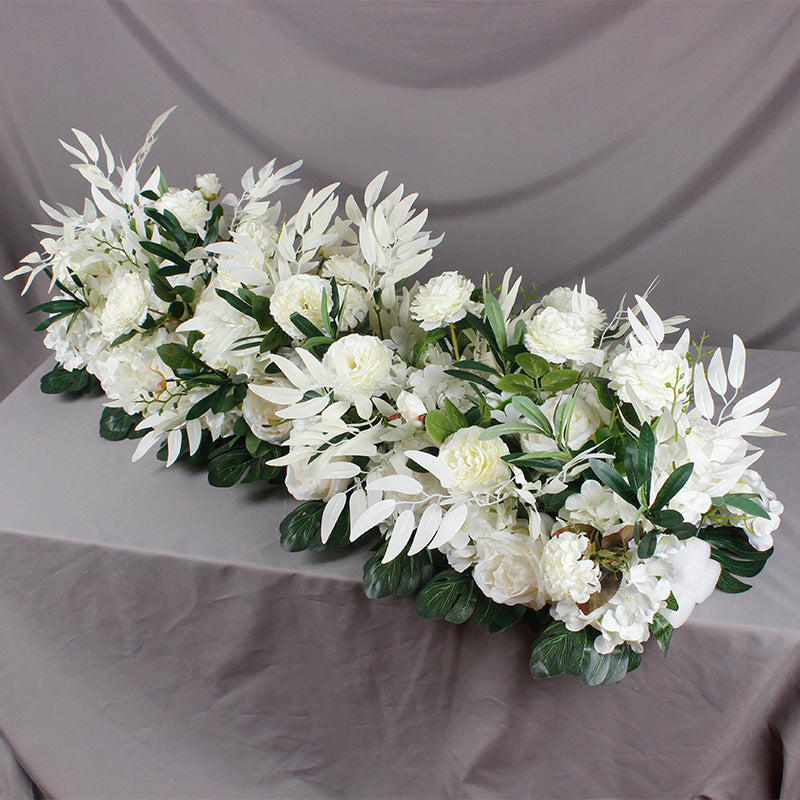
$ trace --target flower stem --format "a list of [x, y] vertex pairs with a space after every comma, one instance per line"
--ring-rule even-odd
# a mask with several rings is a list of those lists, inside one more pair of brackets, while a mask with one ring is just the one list
[[450, 330], [453, 347], [454, 352], [454, 356], [456, 361], [460, 360], [460, 356], [458, 347], [456, 334], [455, 329], [453, 323], [449, 323]]

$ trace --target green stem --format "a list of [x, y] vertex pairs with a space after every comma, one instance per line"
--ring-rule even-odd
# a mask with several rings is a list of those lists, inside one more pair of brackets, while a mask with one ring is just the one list
[[457, 338], [455, 330], [453, 323], [449, 323], [450, 330], [453, 347], [455, 360], [457, 361], [460, 360], [460, 356], [457, 342]]

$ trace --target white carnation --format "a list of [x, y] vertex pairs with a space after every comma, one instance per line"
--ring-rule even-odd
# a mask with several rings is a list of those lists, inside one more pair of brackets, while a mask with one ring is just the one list
[[590, 364], [601, 366], [603, 362], [603, 351], [594, 348], [595, 330], [576, 313], [561, 311], [552, 306], [544, 308], [527, 323], [524, 344], [529, 351], [544, 358], [551, 363], [560, 365], [570, 360], [579, 366]]
[[208, 203], [200, 191], [170, 189], [159, 198], [156, 204], [156, 208], [161, 211], [170, 211], [177, 219], [183, 230], [202, 237], [205, 233], [205, 226], [211, 218], [212, 214], [208, 207]]
[[222, 188], [220, 181], [217, 175], [213, 173], [196, 174], [195, 184], [196, 188], [203, 196], [205, 200], [210, 201], [218, 197], [221, 192]]
[[432, 330], [460, 320], [473, 308], [470, 298], [475, 285], [468, 279], [456, 272], [450, 271], [433, 278], [420, 288], [411, 304], [411, 314], [424, 330]]
[[334, 342], [328, 349], [323, 358], [323, 364], [331, 373], [337, 398], [349, 400], [355, 395], [374, 396], [386, 390], [393, 382], [391, 371], [393, 353], [378, 337], [355, 334], [351, 334]]
[[586, 603], [592, 594], [600, 590], [600, 568], [590, 558], [582, 558], [590, 543], [587, 536], [568, 531], [564, 531], [549, 539], [545, 545], [542, 561], [543, 581], [544, 588], [551, 602], [564, 600], [576, 603]]
[[110, 342], [134, 328], [143, 322], [147, 315], [148, 309], [147, 297], [144, 285], [140, 278], [132, 273], [127, 273], [115, 282], [109, 293], [104, 307], [100, 315], [100, 325], [103, 336]]
[[461, 492], [478, 490], [491, 491], [509, 479], [511, 474], [508, 464], [501, 457], [509, 452], [507, 447], [500, 438], [482, 441], [478, 438], [484, 429], [475, 426], [460, 429], [450, 436], [440, 448], [439, 457], [450, 469], [453, 475], [452, 482], [443, 482], [444, 488]]
[[666, 409], [680, 405], [686, 398], [691, 380], [691, 371], [685, 358], [672, 350], [663, 351], [652, 345], [641, 345], [617, 354], [608, 366], [610, 385], [623, 401], [631, 403], [642, 421], [652, 420]]
[[510, 605], [522, 604], [535, 609], [541, 609], [546, 603], [546, 595], [543, 588], [541, 560], [544, 545], [541, 539], [532, 537], [519, 527], [516, 532], [506, 531], [496, 531], [480, 537], [475, 543], [476, 557], [473, 575], [476, 584], [485, 595], [498, 603]]

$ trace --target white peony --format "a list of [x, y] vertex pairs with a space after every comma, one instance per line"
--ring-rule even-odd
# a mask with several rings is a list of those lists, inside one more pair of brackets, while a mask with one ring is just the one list
[[605, 312], [600, 309], [596, 299], [586, 293], [583, 287], [580, 291], [577, 286], [572, 289], [565, 287], [558, 287], [542, 298], [542, 307], [552, 307], [562, 312], [570, 312], [575, 313], [590, 327], [596, 332], [601, 329], [605, 321]]
[[467, 312], [473, 310], [474, 306], [470, 299], [474, 286], [473, 282], [456, 272], [450, 271], [433, 278], [420, 288], [411, 304], [411, 316], [420, 323], [421, 329], [432, 330], [463, 319]]
[[652, 345], [641, 345], [629, 350], [625, 349], [613, 358], [607, 369], [611, 387], [623, 401], [631, 403], [642, 421], [652, 420], [666, 409], [680, 406], [686, 399], [691, 381], [691, 370], [686, 359], [672, 350], [663, 351]]
[[542, 608], [547, 600], [542, 583], [541, 559], [544, 545], [541, 539], [532, 537], [519, 526], [516, 531], [496, 531], [480, 537], [475, 543], [476, 557], [473, 575], [476, 584], [485, 595], [498, 603], [509, 605], [523, 604], [534, 609]]
[[582, 557], [591, 544], [587, 536], [568, 531], [564, 531], [549, 539], [545, 545], [542, 560], [543, 585], [550, 602], [566, 600], [576, 603], [586, 603], [592, 594], [600, 590], [600, 567], [590, 559]]
[[195, 184], [196, 188], [207, 202], [217, 198], [221, 192], [222, 188], [220, 181], [217, 175], [213, 173], [196, 174]]
[[103, 336], [110, 342], [141, 324], [147, 316], [148, 310], [147, 296], [143, 282], [138, 276], [132, 273], [124, 275], [116, 281], [108, 294], [105, 305], [100, 315], [100, 325]]
[[527, 323], [524, 343], [527, 350], [546, 359], [549, 363], [560, 364], [571, 361], [580, 366], [591, 364], [600, 367], [603, 362], [603, 351], [594, 348], [595, 330], [576, 313], [561, 311], [549, 305], [540, 311]]
[[484, 429], [475, 426], [460, 429], [450, 436], [442, 445], [439, 452], [439, 457], [449, 468], [453, 476], [453, 481], [443, 482], [444, 488], [461, 492], [481, 490], [492, 491], [510, 478], [511, 472], [508, 464], [501, 457], [509, 452], [507, 447], [500, 438], [482, 441], [478, 438]]
[[155, 207], [160, 211], [170, 211], [177, 219], [183, 230], [202, 237], [205, 233], [205, 226], [211, 218], [212, 214], [208, 207], [208, 202], [200, 191], [170, 189], [159, 198]]
[[[253, 434], [260, 439], [275, 444], [283, 443], [289, 437], [292, 427], [292, 421], [277, 416], [278, 406], [266, 400], [254, 392], [249, 387], [243, 403], [242, 410], [243, 416]], [[272, 381], [267, 384], [271, 386], [279, 385], [291, 388], [290, 384], [286, 381]]]
[[323, 356], [323, 364], [332, 375], [334, 389], [338, 399], [350, 400], [355, 395], [373, 396], [382, 393], [393, 383], [391, 371], [393, 353], [378, 337], [355, 334], [350, 334], [334, 342]]

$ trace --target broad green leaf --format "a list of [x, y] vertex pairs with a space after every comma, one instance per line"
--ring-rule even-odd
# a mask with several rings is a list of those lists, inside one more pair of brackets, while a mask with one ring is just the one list
[[658, 527], [666, 529], [670, 532], [684, 524], [684, 520], [682, 516], [679, 512], [672, 510], [663, 510], [655, 512], [647, 512], [646, 517]]
[[573, 632], [568, 630], [563, 622], [553, 620], [542, 632], [534, 644], [530, 655], [529, 664], [531, 673], [534, 678], [547, 678], [564, 673], [577, 676], [583, 675], [587, 665], [589, 637], [585, 629]]
[[127, 439], [138, 424], [143, 419], [141, 414], [130, 415], [121, 408], [111, 407], [107, 407], [102, 411], [99, 427], [99, 433], [102, 438], [112, 441], [117, 441]]
[[608, 380], [595, 377], [588, 377], [587, 380], [595, 389], [597, 391], [598, 397], [602, 405], [609, 410], [613, 410], [616, 405], [611, 391], [608, 387]]
[[573, 386], [580, 379], [580, 372], [570, 369], [558, 369], [550, 372], [543, 376], [540, 381], [540, 385], [543, 390], [551, 392], [556, 392], [563, 391]]
[[470, 575], [450, 569], [439, 573], [424, 586], [418, 595], [415, 607], [418, 615], [433, 619], [443, 619], [458, 624], [465, 622], [473, 615], [478, 600], [481, 595]]
[[643, 536], [639, 542], [637, 552], [640, 559], [645, 559], [649, 558], [654, 554], [657, 543], [657, 537], [656, 532], [651, 530]]
[[425, 427], [428, 434], [434, 441], [440, 444], [444, 442], [449, 436], [456, 432], [459, 428], [442, 410], [434, 409], [425, 414]]
[[745, 512], [745, 514], [770, 520], [771, 518], [768, 512], [758, 503], [746, 494], [740, 493], [729, 493], [720, 498], [712, 498], [712, 503], [718, 507], [724, 505], [735, 508]]
[[651, 426], [646, 422], [642, 424], [638, 447], [638, 480], [639, 484], [643, 489], [643, 501], [645, 505], [649, 504], [655, 446], [655, 438]]
[[366, 595], [373, 599], [396, 595], [410, 595], [431, 578], [432, 566], [428, 552], [424, 550], [410, 557], [403, 553], [385, 565], [381, 561], [386, 550], [386, 542], [382, 542], [380, 546], [364, 564], [363, 573], [364, 586]]
[[540, 429], [542, 433], [550, 438], [555, 438], [553, 432], [550, 422], [535, 402], [529, 398], [525, 397], [516, 396], [511, 399], [511, 404], [514, 409], [523, 416], [533, 421]]
[[201, 373], [210, 369], [203, 361], [186, 347], [177, 343], [168, 343], [158, 346], [157, 351], [163, 362], [177, 374], [181, 371], [193, 373]]
[[215, 457], [210, 461], [208, 469], [208, 481], [210, 485], [218, 487], [229, 487], [234, 485], [242, 479], [250, 464], [251, 460], [246, 451], [234, 450]]
[[528, 376], [534, 379], [539, 379], [550, 371], [550, 366], [548, 362], [540, 356], [530, 353], [525, 352], [517, 355], [515, 359], [516, 362]]
[[42, 376], [40, 380], [40, 388], [42, 392], [47, 394], [72, 393], [76, 394], [91, 391], [98, 386], [97, 379], [88, 373], [84, 368], [77, 370], [66, 370], [59, 364], [54, 369]]
[[487, 293], [484, 298], [484, 302], [487, 320], [491, 328], [498, 346], [501, 351], [505, 349], [507, 345], [506, 329], [504, 316], [499, 302], [493, 294]]
[[514, 394], [522, 394], [539, 393], [539, 388], [536, 382], [531, 378], [526, 375], [519, 373], [505, 376], [497, 380], [496, 385], [497, 389]]
[[634, 653], [628, 645], [619, 645], [607, 654], [598, 654], [593, 646], [587, 649], [587, 662], [583, 676], [584, 683], [591, 686], [602, 685], [608, 685], [616, 683], [623, 679], [627, 673], [638, 666], [641, 660], [639, 654]]
[[178, 253], [163, 245], [143, 239], [139, 244], [147, 252], [170, 262], [181, 268], [181, 273], [188, 273], [191, 268], [191, 264]]
[[650, 630], [663, 654], [665, 657], [667, 654], [673, 630], [673, 626], [660, 613], [656, 613], [652, 623], [650, 623]]

